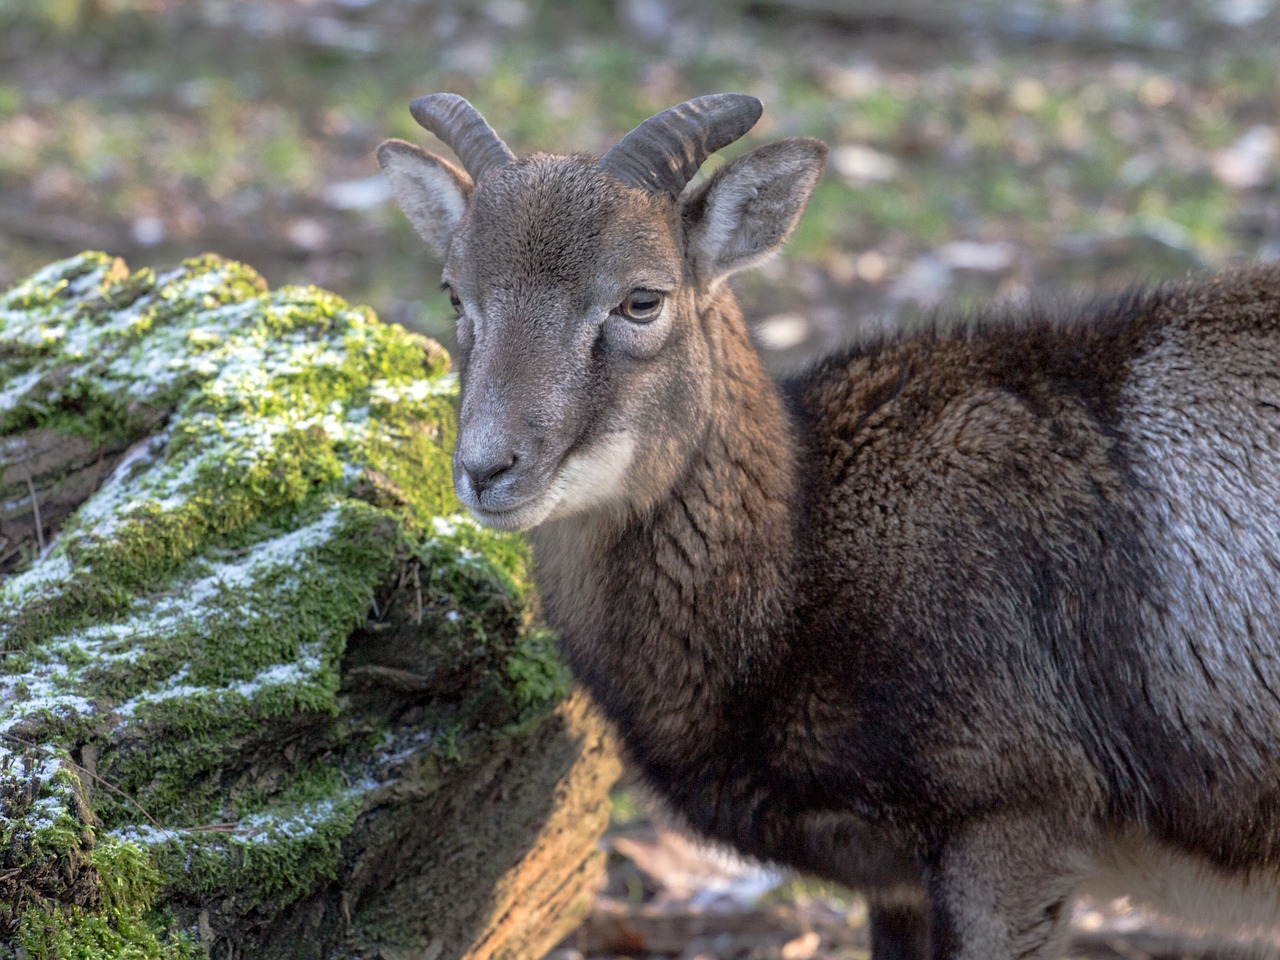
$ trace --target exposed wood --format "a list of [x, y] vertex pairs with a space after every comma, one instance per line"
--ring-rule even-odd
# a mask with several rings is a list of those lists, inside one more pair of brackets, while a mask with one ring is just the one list
[[128, 445], [127, 441], [99, 444], [84, 437], [43, 428], [0, 438], [0, 576], [11, 571], [29, 559], [76, 508], [93, 493], [110, 473]]

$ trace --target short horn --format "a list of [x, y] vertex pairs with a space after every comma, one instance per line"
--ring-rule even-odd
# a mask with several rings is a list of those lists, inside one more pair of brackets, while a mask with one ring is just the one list
[[515, 160], [515, 156], [473, 106], [457, 94], [439, 93], [416, 98], [410, 105], [410, 112], [418, 123], [448, 145], [458, 157], [467, 173], [477, 182], [489, 171], [508, 165]]
[[752, 128], [761, 116], [763, 108], [758, 98], [737, 94], [717, 94], [697, 98], [668, 109], [645, 121], [629, 133], [601, 159], [601, 168], [627, 183], [654, 193], [679, 194], [710, 155], [740, 138]]

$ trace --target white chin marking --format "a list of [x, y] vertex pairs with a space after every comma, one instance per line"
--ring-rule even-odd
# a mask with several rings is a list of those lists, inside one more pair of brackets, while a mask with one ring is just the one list
[[546, 519], [559, 519], [622, 499], [624, 493], [626, 476], [634, 458], [635, 442], [630, 432], [621, 431], [609, 434], [590, 447], [567, 458], [558, 472], [549, 492], [555, 495], [555, 503]]
[[620, 431], [607, 435], [589, 447], [566, 458], [542, 496], [513, 510], [495, 513], [470, 508], [477, 521], [489, 527], [512, 531], [527, 531], [547, 520], [560, 519], [620, 500], [624, 494], [626, 474], [634, 458], [635, 444], [630, 432]]

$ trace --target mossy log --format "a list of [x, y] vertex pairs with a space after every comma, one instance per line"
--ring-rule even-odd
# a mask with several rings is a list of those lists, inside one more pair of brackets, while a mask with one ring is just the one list
[[458, 510], [448, 483], [454, 381], [440, 347], [312, 287], [270, 290], [250, 268], [209, 256], [157, 274], [93, 252], [53, 264], [0, 298], [0, 956], [111, 958], [537, 958], [585, 914], [600, 861], [595, 842], [607, 819], [607, 791], [619, 769], [596, 716], [575, 695], [532, 611], [526, 554], [520, 541], [479, 528]]

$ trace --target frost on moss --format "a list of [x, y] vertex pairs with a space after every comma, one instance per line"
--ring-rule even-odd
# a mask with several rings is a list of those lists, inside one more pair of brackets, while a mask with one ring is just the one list
[[544, 637], [528, 625], [526, 556], [519, 542], [481, 529], [456, 512], [448, 477], [454, 381], [441, 348], [314, 288], [270, 290], [250, 268], [209, 256], [167, 271], [129, 273], [121, 261], [89, 253], [51, 265], [0, 297], [0, 437], [11, 452], [26, 437], [52, 432], [118, 451], [108, 477], [62, 524], [52, 544], [0, 583], [0, 770], [22, 768], [23, 800], [2, 799], [8, 865], [26, 893], [27, 912], [0, 916], [0, 938], [30, 956], [66, 956], [50, 929], [104, 945], [112, 936], [131, 937], [140, 957], [182, 955], [186, 940], [161, 940], [153, 902], [191, 905], [214, 895], [278, 912], [341, 868], [345, 839], [373, 795], [412, 764], [429, 785], [458, 754], [458, 731], [515, 729], [564, 695], [564, 676]]
[[0, 750], [0, 955], [42, 960], [77, 956], [89, 960], [178, 960], [202, 955], [194, 941], [152, 910], [160, 884], [159, 874], [143, 847], [96, 836], [96, 822], [84, 796], [80, 780], [69, 765], [55, 756], [40, 758], [38, 750], [19, 755], [10, 750]]

